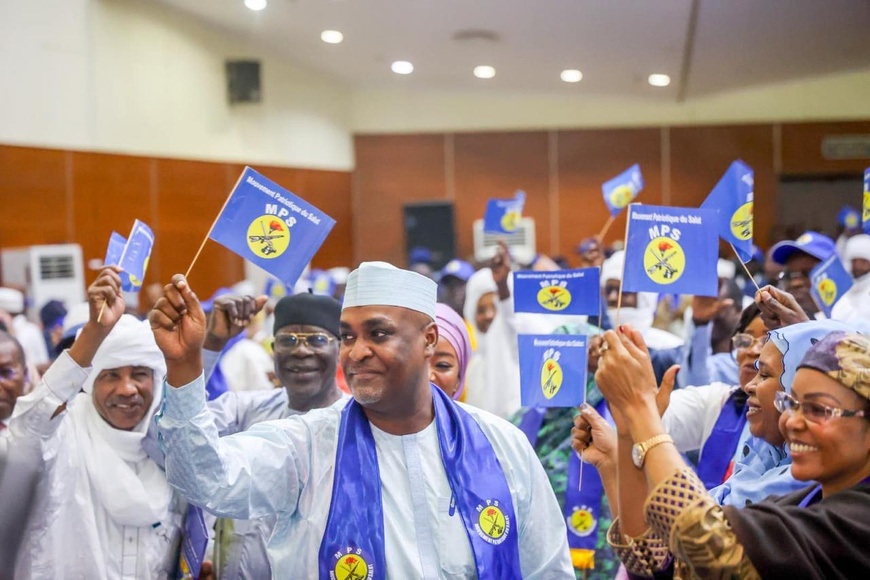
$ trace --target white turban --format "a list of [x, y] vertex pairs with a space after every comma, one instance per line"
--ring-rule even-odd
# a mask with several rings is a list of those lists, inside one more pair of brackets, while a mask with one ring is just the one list
[[859, 234], [852, 237], [847, 241], [844, 253], [845, 268], [851, 273], [852, 259], [861, 259], [870, 260], [870, 235], [864, 234]]
[[432, 280], [418, 273], [398, 268], [386, 262], [364, 262], [349, 275], [342, 305], [342, 310], [353, 307], [375, 305], [403, 307], [423, 313], [435, 321], [435, 308], [437, 296], [437, 284]]

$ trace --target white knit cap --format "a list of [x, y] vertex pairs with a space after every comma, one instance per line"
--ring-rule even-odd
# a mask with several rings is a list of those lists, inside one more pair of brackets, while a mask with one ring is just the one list
[[870, 260], [870, 235], [860, 234], [852, 237], [846, 242], [844, 260], [846, 268], [851, 272], [851, 261], [857, 258]]
[[11, 314], [21, 314], [24, 310], [24, 294], [18, 290], [11, 288], [0, 287], [0, 308]]
[[625, 255], [625, 253], [622, 249], [613, 253], [610, 258], [604, 261], [601, 268], [600, 281], [601, 288], [603, 288], [608, 280], [622, 280]]
[[400, 269], [386, 262], [364, 262], [349, 275], [342, 305], [342, 310], [353, 307], [375, 305], [404, 307], [425, 314], [434, 320], [437, 291], [437, 284], [432, 280], [420, 274], [411, 271]]

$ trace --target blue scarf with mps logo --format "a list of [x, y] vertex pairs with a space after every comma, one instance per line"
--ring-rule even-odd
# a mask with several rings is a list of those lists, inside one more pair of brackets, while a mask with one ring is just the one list
[[[438, 388], [432, 385], [435, 418], [442, 460], [457, 509], [462, 517], [471, 546], [479, 579], [521, 579], [518, 543], [518, 524], [509, 487], [493, 447], [473, 417], [453, 402]], [[341, 413], [331, 505], [319, 553], [319, 576], [321, 580], [373, 580], [386, 578], [384, 518], [376, 447], [370, 426], [361, 406], [353, 398]]]

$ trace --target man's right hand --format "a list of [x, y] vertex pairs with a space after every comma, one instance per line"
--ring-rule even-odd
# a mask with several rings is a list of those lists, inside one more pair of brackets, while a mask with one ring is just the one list
[[264, 295], [258, 297], [248, 296], [224, 295], [215, 300], [214, 307], [208, 318], [207, 331], [205, 339], [204, 348], [213, 351], [221, 351], [231, 339], [243, 331], [267, 303], [268, 297]]
[[725, 309], [734, 307], [734, 301], [730, 299], [721, 299], [714, 297], [694, 296], [692, 300], [692, 315], [693, 323], [696, 327], [706, 325], [716, 318]]
[[186, 385], [198, 377], [202, 371], [202, 357], [201, 352], [205, 336], [206, 320], [199, 301], [183, 275], [175, 274], [171, 283], [164, 286], [164, 295], [158, 300], [149, 316], [149, 321], [157, 344], [163, 354], [167, 364], [167, 383], [176, 387]]
[[89, 319], [70, 349], [69, 354], [76, 363], [83, 368], [91, 365], [92, 360], [98, 349], [125, 311], [125, 304], [121, 286], [120, 269], [116, 266], [108, 266], [101, 271], [97, 278], [88, 288]]
[[768, 330], [774, 330], [794, 324], [811, 320], [808, 316], [790, 293], [769, 285], [762, 288], [756, 293], [755, 300], [761, 312], [761, 317]]

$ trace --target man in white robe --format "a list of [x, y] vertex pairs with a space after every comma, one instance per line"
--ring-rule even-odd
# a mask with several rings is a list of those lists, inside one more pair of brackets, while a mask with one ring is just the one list
[[[404, 578], [475, 577], [478, 571], [473, 548], [481, 544], [462, 521], [470, 515], [454, 501], [464, 490], [451, 486], [439, 448], [441, 424], [436, 425], [437, 396], [429, 382], [428, 360], [438, 339], [434, 317], [436, 285], [422, 276], [381, 263], [366, 263], [350, 275], [342, 315], [340, 360], [349, 385], [371, 431], [376, 449], [377, 472], [366, 471], [372, 478], [379, 477], [378, 497], [359, 495], [354, 512], [382, 499], [384, 533], [380, 550], [386, 566], [378, 578]], [[182, 276], [177, 275], [150, 317], [157, 341], [166, 356], [168, 389], [158, 425], [166, 454], [167, 474], [172, 485], [192, 501], [217, 514], [240, 519], [277, 514], [277, 524], [268, 546], [274, 577], [312, 579], [325, 564], [319, 556], [335, 493], [354, 493], [356, 486], [334, 489], [337, 456], [348, 440], [338, 441], [344, 415], [334, 408], [313, 410], [305, 415], [256, 425], [245, 432], [220, 439], [205, 402], [200, 348], [204, 337], [204, 319], [197, 300]], [[482, 411], [449, 401], [450, 411], [472, 417], [501, 466], [515, 517], [509, 529], [494, 532], [500, 539], [514, 533], [519, 558], [515, 575], [527, 578], [573, 578], [564, 522], [546, 475], [523, 434], [508, 423]], [[373, 482], [359, 482], [360, 490]]]
[[185, 504], [174, 494], [159, 466], [147, 456], [142, 445], [150, 420], [159, 403], [165, 366], [147, 324], [123, 313], [125, 307], [117, 269], [105, 269], [89, 289], [90, 317], [76, 342], [51, 365], [34, 391], [18, 400], [10, 426], [9, 450], [27, 448], [42, 465], [30, 518], [24, 531], [14, 578], [95, 579], [101, 580], [173, 578], [178, 561], [181, 521]]
[[850, 272], [854, 279], [853, 285], [837, 302], [832, 309], [831, 318], [836, 320], [849, 321], [857, 320], [870, 321], [870, 235], [860, 234], [848, 239], [845, 246], [844, 266]]

